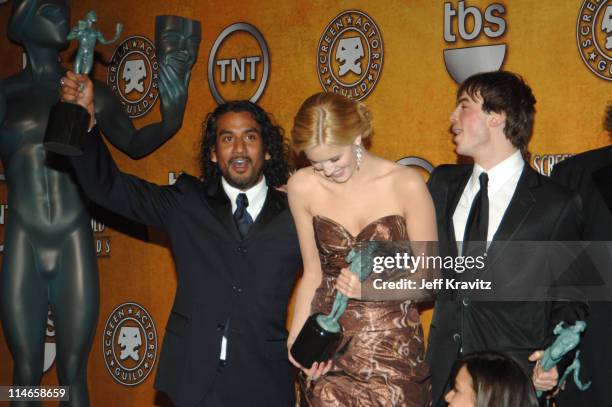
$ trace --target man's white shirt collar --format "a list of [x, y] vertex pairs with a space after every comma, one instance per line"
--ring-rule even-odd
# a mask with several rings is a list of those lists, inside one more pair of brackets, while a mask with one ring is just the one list
[[[492, 196], [511, 178], [522, 171], [525, 164], [520, 150], [517, 150], [510, 156], [487, 171], [486, 172], [488, 176], [488, 195]], [[477, 192], [479, 189], [479, 177], [482, 172], [485, 172], [484, 168], [478, 164], [474, 164], [473, 171], [468, 186], [469, 190]]]
[[249, 204], [247, 208], [247, 211], [251, 216], [254, 222], [262, 209], [266, 198], [268, 187], [264, 176], [263, 175], [261, 181], [246, 191], [242, 191], [239, 189], [234, 187], [227, 182], [223, 176], [221, 179], [223, 188], [231, 203], [232, 207], [232, 214], [236, 211], [237, 207], [236, 200], [240, 193], [245, 193], [247, 196]]

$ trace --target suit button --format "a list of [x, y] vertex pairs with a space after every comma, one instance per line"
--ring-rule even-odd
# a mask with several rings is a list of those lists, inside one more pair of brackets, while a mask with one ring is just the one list
[[455, 333], [454, 335], [453, 333], [453, 341], [456, 343], [460, 343], [461, 341], [461, 335], [459, 333]]
[[247, 249], [245, 247], [241, 246], [238, 247], [238, 252], [243, 253], [243, 254], [247, 252]]
[[468, 306], [470, 304], [471, 300], [467, 297], [463, 298], [462, 302], [464, 306]]
[[218, 332], [219, 331], [223, 331], [225, 327], [225, 325], [221, 323], [218, 323], [216, 328]]
[[232, 288], [233, 291], [237, 293], [242, 293], [242, 288], [240, 286], [236, 285], [235, 284]]

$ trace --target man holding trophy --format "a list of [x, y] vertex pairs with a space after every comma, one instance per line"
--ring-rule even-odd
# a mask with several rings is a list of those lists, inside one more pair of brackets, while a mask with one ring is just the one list
[[87, 196], [100, 205], [128, 218], [165, 231], [168, 235], [177, 267], [177, 294], [166, 329], [155, 386], [167, 393], [176, 406], [290, 406], [295, 400], [292, 378], [292, 368], [286, 356], [287, 331], [285, 325], [289, 298], [301, 261], [295, 227], [288, 206], [286, 194], [276, 189], [287, 182], [288, 168], [281, 128], [274, 125], [264, 110], [249, 101], [235, 101], [218, 106], [206, 119], [200, 158], [203, 180], [183, 173], [172, 186], [160, 186], [119, 171], [100, 136], [93, 119], [98, 108], [94, 99], [93, 84], [86, 76], [67, 72], [61, 94], [63, 100], [84, 106], [91, 116], [90, 133], [84, 136], [83, 155], [70, 158], [78, 180]]

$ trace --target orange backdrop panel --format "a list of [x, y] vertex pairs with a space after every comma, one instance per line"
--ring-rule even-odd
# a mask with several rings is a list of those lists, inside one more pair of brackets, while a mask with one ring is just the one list
[[[552, 164], [562, 156], [606, 145], [610, 140], [602, 130], [601, 121], [605, 105], [611, 98], [612, 83], [595, 75], [582, 61], [576, 41], [576, 25], [583, 2], [579, 0], [563, 1], [546, 0], [480, 1], [389, 0], [384, 2], [365, 1], [239, 0], [228, 2], [220, 0], [171, 2], [156, 0], [145, 2], [133, 0], [99, 2], [92, 0], [72, 1], [72, 25], [90, 9], [97, 10], [100, 30], [109, 38], [117, 21], [125, 24], [121, 39], [134, 35], [144, 35], [153, 41], [155, 15], [173, 14], [199, 20], [203, 23], [199, 57], [193, 69], [183, 127], [174, 137], [152, 154], [140, 160], [132, 160], [113, 148], [112, 153], [123, 170], [160, 184], [168, 184], [171, 173], [183, 171], [198, 174], [197, 156], [203, 117], [216, 106], [208, 85], [208, 58], [214, 41], [224, 28], [236, 22], [249, 22], [263, 34], [270, 53], [270, 73], [266, 88], [259, 102], [289, 132], [295, 112], [305, 97], [322, 90], [317, 73], [317, 45], [326, 27], [334, 17], [346, 10], [360, 10], [373, 19], [379, 28], [384, 46], [384, 59], [378, 83], [365, 101], [373, 112], [375, 130], [371, 150], [392, 161], [408, 156], [420, 156], [435, 165], [457, 161], [449, 131], [449, 116], [455, 104], [456, 85], [446, 69], [442, 50], [483, 45], [507, 44], [502, 68], [521, 73], [532, 87], [538, 101], [535, 129], [530, 147], [532, 164], [547, 174]], [[93, 406], [146, 406], [154, 404], [153, 373], [140, 385], [129, 387], [116, 383], [105, 367], [102, 342], [106, 320], [118, 304], [133, 301], [143, 306], [154, 319], [160, 345], [175, 291], [174, 262], [161, 234], [151, 231], [148, 243], [106, 227], [93, 233], [102, 246], [99, 261], [101, 288], [100, 316], [95, 339], [89, 360], [89, 386]], [[497, 14], [506, 23], [503, 35], [496, 37], [487, 36], [484, 29], [470, 41], [460, 37], [458, 17], [446, 19], [444, 9], [446, 2], [456, 12], [460, 7], [475, 7], [484, 15], [488, 7], [495, 3], [504, 6], [504, 14]], [[0, 6], [0, 78], [17, 73], [22, 64], [22, 49], [9, 41], [4, 32], [10, 12], [10, 2]], [[227, 40], [218, 53], [219, 59], [244, 57], [259, 50], [252, 37], [241, 34]], [[11, 384], [12, 361], [0, 330], [0, 385]], [[239, 97], [252, 93], [255, 86], [247, 80], [236, 88], [226, 87], [223, 94]], [[134, 121], [137, 127], [159, 120], [159, 105], [148, 114]], [[115, 45], [97, 47], [106, 61], [110, 61]], [[106, 67], [98, 63], [93, 74], [98, 80], [106, 81]], [[54, 368], [43, 376], [43, 384], [57, 384]], [[445, 20], [450, 22], [447, 28], [456, 37], [453, 42], [444, 39]], [[469, 33], [476, 27], [473, 15], [463, 21]], [[422, 313], [426, 332], [431, 318], [431, 309]], [[6, 204], [6, 189], [3, 182], [0, 186], [0, 203]], [[75, 52], [73, 45], [62, 54], [67, 62]], [[499, 28], [482, 19], [483, 27]], [[263, 73], [258, 69], [256, 81]]]

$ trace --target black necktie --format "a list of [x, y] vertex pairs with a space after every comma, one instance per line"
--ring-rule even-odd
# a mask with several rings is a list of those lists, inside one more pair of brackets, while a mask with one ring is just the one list
[[[488, 184], [488, 175], [484, 172], [479, 175], [480, 189], [475, 197], [470, 210], [466, 224], [463, 241], [463, 255], [468, 254], [468, 249], [476, 255], [480, 255], [486, 251], [486, 246], [488, 229], [489, 215]], [[470, 242], [468, 248], [468, 242]]]
[[248, 232], [250, 227], [253, 223], [253, 219], [247, 211], [246, 209], [249, 204], [248, 199], [245, 193], [239, 193], [236, 200], [237, 208], [233, 215], [237, 226], [239, 230], [242, 237], [246, 236]]

